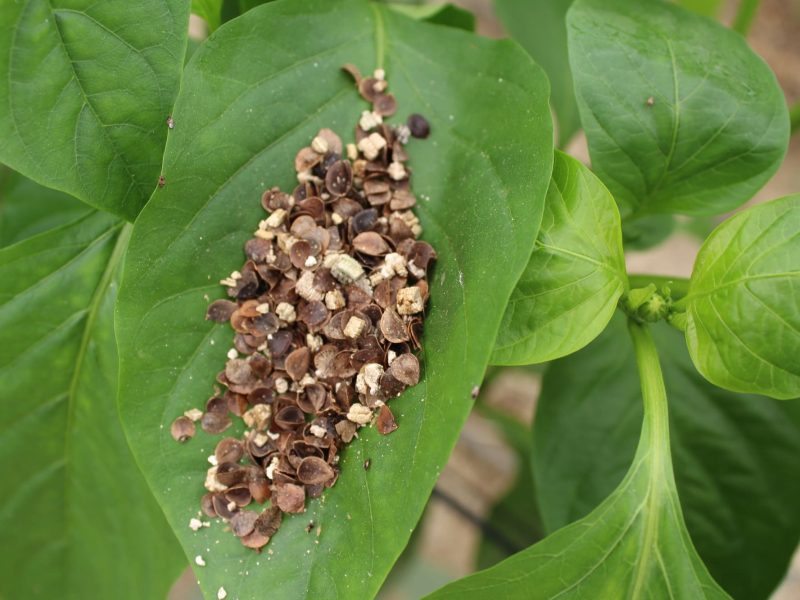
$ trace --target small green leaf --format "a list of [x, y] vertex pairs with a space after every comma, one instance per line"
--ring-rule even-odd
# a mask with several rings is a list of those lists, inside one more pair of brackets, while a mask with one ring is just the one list
[[113, 321], [119, 263], [130, 227], [109, 215], [93, 211], [81, 219], [0, 250], [0, 382], [0, 460], [14, 472], [0, 497], [0, 545], [5, 549], [0, 564], [0, 598], [46, 599], [115, 598], [134, 600], [163, 597], [186, 562], [128, 448], [119, 420], [116, 406], [117, 358]]
[[723, 388], [746, 393], [758, 393], [781, 399], [800, 397], [800, 264], [800, 237], [797, 230], [800, 222], [800, 195], [793, 195], [750, 208], [725, 221], [707, 239], [697, 256], [688, 295], [684, 302], [688, 318], [686, 337], [692, 359], [697, 368], [709, 381]]
[[0, 160], [37, 182], [68, 193], [92, 205], [133, 220], [157, 184], [167, 128], [165, 121], [177, 96], [188, 28], [188, 0], [71, 0], [26, 0], [0, 2], [0, 73]]
[[191, 12], [205, 20], [208, 26], [209, 33], [215, 31], [221, 24], [221, 15], [223, 0], [191, 0]]
[[449, 3], [441, 4], [405, 5], [407, 4], [389, 3], [389, 7], [399, 13], [415, 19], [435, 24], [459, 28], [468, 31], [475, 31], [475, 16], [469, 11]]
[[[362, 1], [297, 0], [266, 4], [224, 25], [201, 46], [187, 67], [175, 111], [178, 124], [165, 154], [166, 186], [156, 193], [137, 221], [130, 248], [117, 313], [121, 360], [121, 415], [135, 454], [188, 555], [214, 552], [196, 573], [207, 595], [224, 585], [229, 597], [252, 598], [268, 593], [280, 598], [372, 598], [407, 541], [472, 406], [471, 390], [481, 381], [506, 302], [529, 257], [538, 228], [552, 162], [552, 133], [545, 75], [515, 44], [481, 38], [456, 29], [416, 22], [383, 7]], [[311, 501], [304, 515], [288, 516], [266, 552], [257, 556], [218, 524], [194, 534], [185, 525], [199, 507], [212, 439], [201, 433], [184, 446], [170, 438], [168, 424], [186, 409], [204, 405], [234, 337], [231, 328], [203, 320], [209, 300], [224, 294], [217, 282], [244, 262], [242, 248], [264, 216], [259, 200], [263, 191], [274, 184], [290, 190], [297, 184], [292, 158], [323, 127], [332, 127], [347, 143], [365, 103], [340, 67], [349, 61], [367, 73], [382, 63], [401, 112], [389, 122], [402, 122], [408, 113], [423, 113], [431, 124], [430, 139], [410, 141], [408, 148], [423, 235], [438, 251], [421, 358], [425, 379], [391, 404], [400, 428], [387, 438], [370, 427], [343, 452], [342, 475], [323, 501]], [[503, 240], [502, 263], [487, 269], [486, 256], [498, 256], [497, 240]], [[310, 519], [323, 528], [319, 539], [303, 531]], [[367, 457], [373, 464], [368, 472], [361, 467]]]
[[551, 102], [557, 117], [558, 146], [564, 148], [581, 126], [567, 51], [567, 34], [565, 20], [566, 14], [573, 0], [494, 0], [495, 10], [505, 29], [545, 70], [551, 85]]
[[492, 364], [526, 364], [544, 362], [569, 354], [585, 346], [601, 332], [613, 315], [618, 300], [627, 286], [619, 216], [614, 200], [600, 181], [581, 162], [556, 151], [551, 182], [546, 199], [544, 216], [534, 250], [507, 306], [492, 356]]
[[76, 220], [91, 211], [89, 207], [67, 194], [40, 186], [31, 180], [11, 170], [0, 165], [0, 248], [7, 246], [60, 225]]
[[[690, 536], [713, 577], [735, 598], [766, 599], [781, 580], [800, 539], [800, 477], [800, 402], [780, 402], [760, 396], [734, 394], [709, 384], [693, 367], [681, 333], [661, 323], [652, 328], [660, 352], [670, 405], [670, 429], [677, 487]], [[642, 414], [639, 384], [632, 350], [626, 342], [624, 319], [619, 315], [596, 341], [581, 352], [552, 364], [546, 374], [535, 421], [533, 462], [540, 509], [547, 533], [552, 532], [590, 513], [622, 480], [635, 450]]]
[[[644, 418], [638, 448], [625, 478], [606, 500], [584, 518], [555, 532], [542, 541], [490, 568], [450, 584], [429, 597], [434, 599], [453, 598], [482, 600], [486, 598], [498, 598], [534, 600], [604, 598], [729, 598], [711, 577], [694, 549], [684, 524], [673, 475], [670, 451], [667, 403], [655, 348], [647, 331], [633, 324], [630, 331], [635, 338], [642, 376], [641, 391], [644, 397]], [[588, 381], [582, 374], [580, 381]]]
[[583, 126], [586, 132], [594, 170], [612, 191], [624, 219], [655, 213], [718, 214], [734, 208], [750, 198], [779, 167], [787, 148], [789, 132], [788, 114], [784, 96], [772, 72], [738, 34], [709, 19], [664, 1], [612, 0], [576, 0], [567, 18], [571, 62]]

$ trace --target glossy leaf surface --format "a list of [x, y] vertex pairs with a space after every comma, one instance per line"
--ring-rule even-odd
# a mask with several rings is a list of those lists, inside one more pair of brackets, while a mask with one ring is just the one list
[[750, 208], [725, 221], [709, 236], [698, 254], [685, 304], [687, 311], [686, 337], [692, 359], [700, 372], [710, 381], [724, 388], [747, 393], [759, 393], [782, 399], [800, 397], [800, 236], [797, 231], [800, 220], [800, 195], [793, 195]]
[[92, 205], [133, 220], [156, 186], [167, 129], [165, 122], [177, 94], [188, 28], [189, 0], [26, 0], [0, 2], [0, 73], [0, 160], [37, 182], [68, 193]]
[[581, 163], [565, 154], [556, 151], [552, 176], [545, 202], [545, 210], [541, 226], [531, 258], [507, 305], [492, 357], [492, 364], [528, 364], [548, 361], [571, 353], [586, 345], [601, 332], [613, 315], [620, 297], [627, 286], [619, 216], [614, 200], [601, 182]]
[[617, 199], [623, 219], [647, 214], [673, 212], [695, 215], [718, 214], [734, 208], [750, 198], [778, 168], [787, 149], [789, 129], [785, 99], [772, 71], [747, 45], [742, 36], [705, 17], [699, 16], [669, 2], [628, 0], [576, 0], [567, 17], [571, 63], [582, 122], [587, 136], [593, 168]]
[[[122, 417], [136, 454], [188, 556], [202, 553], [208, 566], [196, 570], [205, 593], [212, 598], [223, 585], [230, 597], [255, 597], [264, 591], [283, 598], [363, 598], [373, 596], [407, 541], [472, 404], [471, 389], [480, 382], [507, 299], [528, 258], [538, 228], [552, 161], [552, 136], [545, 76], [516, 45], [483, 39], [458, 30], [415, 22], [381, 6], [355, 1], [309, 0], [266, 4], [223, 26], [200, 47], [187, 68], [175, 112], [176, 126], [165, 156], [166, 186], [155, 195], [138, 220], [132, 238], [117, 314], [120, 340]], [[331, 127], [350, 142], [355, 122], [366, 106], [340, 66], [349, 61], [368, 73], [382, 63], [401, 110], [392, 123], [418, 111], [431, 121], [430, 139], [410, 142], [408, 148], [423, 235], [438, 251], [423, 345], [423, 381], [391, 403], [400, 428], [388, 438], [369, 428], [344, 453], [341, 478], [322, 501], [309, 502], [306, 514], [288, 518], [262, 555], [246, 549], [220, 524], [193, 534], [186, 523], [197, 512], [213, 438], [200, 434], [184, 446], [169, 437], [169, 423], [188, 408], [204, 406], [233, 337], [231, 329], [203, 320], [209, 300], [223, 295], [218, 280], [242, 265], [242, 247], [264, 215], [259, 202], [262, 191], [275, 184], [291, 190], [296, 184], [292, 158], [323, 127]], [[497, 250], [497, 239], [504, 240], [502, 269], [487, 269], [486, 257]], [[310, 519], [323, 528], [319, 539], [303, 531]], [[361, 468], [364, 459], [372, 458], [369, 472]], [[516, 122], [497, 115], [520, 114]]]

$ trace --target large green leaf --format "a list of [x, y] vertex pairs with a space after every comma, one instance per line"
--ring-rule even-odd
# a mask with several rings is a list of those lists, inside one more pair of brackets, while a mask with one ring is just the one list
[[524, 47], [545, 70], [551, 83], [551, 102], [557, 117], [559, 146], [564, 147], [581, 126], [567, 51], [567, 35], [565, 21], [566, 14], [573, 0], [494, 0], [495, 10], [507, 32]]
[[677, 0], [677, 3], [682, 6], [699, 14], [711, 17], [716, 16], [719, 12], [722, 0]]
[[[667, 403], [655, 348], [648, 332], [633, 324], [630, 331], [637, 340], [637, 354], [643, 374], [641, 392], [644, 397], [644, 418], [638, 448], [628, 471], [621, 483], [597, 508], [584, 518], [555, 532], [542, 541], [490, 568], [446, 586], [430, 597], [470, 599], [500, 598], [533, 600], [558, 598], [582, 600], [588, 598], [729, 598], [711, 577], [694, 549], [684, 524], [673, 475], [670, 451]], [[571, 447], [567, 454], [576, 454]]]
[[0, 247], [7, 246], [70, 221], [76, 220], [92, 210], [86, 205], [64, 193], [40, 186], [31, 180], [7, 168], [0, 166]]
[[69, 193], [85, 202], [132, 220], [156, 187], [167, 128], [165, 123], [177, 94], [188, 28], [188, 0], [24, 0], [0, 2], [0, 121], [0, 161], [40, 183]]
[[[164, 165], [168, 184], [154, 196], [138, 220], [132, 238], [117, 312], [121, 359], [121, 413], [133, 449], [188, 555], [203, 554], [208, 565], [196, 571], [203, 589], [212, 596], [223, 585], [230, 597], [249, 598], [264, 593], [287, 598], [365, 598], [374, 594], [407, 541], [472, 404], [471, 389], [481, 381], [505, 304], [530, 254], [540, 220], [552, 159], [552, 135], [545, 76], [515, 44], [476, 37], [463, 31], [415, 22], [386, 8], [358, 1], [299, 0], [266, 4], [224, 25], [201, 46], [187, 68], [175, 112], [180, 126], [168, 143]], [[258, 201], [264, 188], [275, 185], [290, 189], [296, 184], [291, 158], [322, 127], [332, 127], [347, 140], [364, 104], [340, 66], [349, 61], [367, 72], [383, 62], [402, 114], [421, 112], [431, 121], [431, 138], [408, 145], [425, 236], [440, 255], [431, 282], [431, 304], [425, 327], [422, 382], [392, 402], [401, 428], [387, 439], [370, 428], [344, 452], [342, 476], [323, 502], [311, 502], [305, 515], [287, 518], [271, 543], [272, 556], [247, 551], [221, 524], [194, 534], [185, 525], [198, 507], [205, 475], [204, 458], [214, 443], [202, 434], [184, 446], [170, 439], [168, 423], [189, 407], [203, 406], [232, 339], [231, 329], [203, 320], [209, 299], [223, 295], [217, 281], [242, 264], [242, 247], [263, 214]], [[310, 519], [323, 526], [319, 544], [303, 530]], [[373, 467], [366, 473], [360, 465], [369, 456]], [[502, 257], [502, 264], [487, 265], [490, 256]]]
[[[663, 324], [654, 326], [654, 334], [662, 359], [670, 406], [670, 429], [678, 491], [689, 531], [700, 555], [717, 581], [735, 598], [766, 599], [783, 576], [800, 537], [800, 445], [800, 402], [780, 402], [758, 396], [746, 396], [724, 391], [706, 382], [693, 368], [680, 333]], [[622, 479], [635, 449], [642, 412], [638, 379], [632, 350], [626, 344], [623, 318], [618, 317], [592, 345], [575, 355], [554, 363], [546, 374], [535, 421], [533, 462], [541, 513], [547, 531], [552, 532], [590, 513]]]
[[613, 199], [601, 182], [581, 162], [556, 151], [550, 186], [546, 198], [542, 223], [531, 258], [507, 305], [491, 359], [493, 364], [528, 364], [548, 361], [572, 353], [592, 341], [604, 328], [613, 315], [620, 297], [627, 287], [619, 214]]
[[697, 257], [691, 280], [689, 294], [684, 301], [687, 316], [686, 337], [692, 359], [700, 372], [712, 383], [731, 390], [749, 393], [760, 393], [782, 399], [800, 397], [800, 235], [797, 230], [800, 219], [800, 193], [753, 207], [727, 220], [715, 230], [703, 245]]
[[0, 544], [4, 549], [0, 570], [0, 598], [50, 599], [121, 598], [137, 599], [163, 597], [184, 563], [179, 549], [128, 448], [118, 418], [116, 406], [117, 358], [113, 327], [113, 308], [119, 263], [129, 232], [115, 217], [94, 211], [82, 219], [0, 250], [0, 403], [0, 458], [14, 473], [0, 497]]
[[788, 115], [784, 97], [772, 72], [738, 34], [713, 21], [661, 0], [577, 0], [569, 12], [567, 22], [571, 63], [582, 121], [587, 136], [594, 170], [608, 186], [620, 206], [623, 218], [655, 213], [674, 212], [697, 215], [722, 213], [748, 200], [778, 168], [786, 151], [789, 132]]

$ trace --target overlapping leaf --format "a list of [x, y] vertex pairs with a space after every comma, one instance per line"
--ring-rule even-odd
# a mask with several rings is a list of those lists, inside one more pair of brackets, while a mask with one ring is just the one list
[[[641, 383], [645, 401], [644, 421], [637, 451], [624, 479], [606, 500], [584, 518], [555, 532], [540, 542], [494, 566], [446, 586], [429, 597], [470, 599], [501, 598], [530, 600], [560, 598], [570, 599], [603, 598], [729, 598], [711, 577], [694, 549], [684, 524], [672, 471], [666, 401], [654, 346], [642, 344], [638, 353], [652, 375]], [[633, 335], [648, 336], [647, 332], [634, 327]]]
[[567, 51], [566, 13], [574, 0], [552, 0], [540, 1], [518, 0], [495, 0], [494, 4], [496, 12], [507, 32], [524, 47], [545, 70], [551, 83], [551, 102], [557, 117], [559, 146], [564, 147], [581, 126]]
[[90, 204], [133, 220], [156, 186], [167, 129], [165, 122], [177, 94], [188, 27], [188, 0], [71, 0], [27, 0], [0, 2], [0, 124], [0, 160], [37, 182], [69, 193]]
[[76, 220], [91, 211], [89, 207], [67, 194], [43, 187], [11, 170], [0, 166], [0, 248], [22, 240], [60, 225]]
[[0, 460], [11, 468], [0, 498], [0, 543], [6, 550], [0, 565], [0, 598], [125, 598], [134, 599], [163, 597], [183, 564], [181, 553], [127, 446], [116, 410], [117, 356], [113, 328], [113, 306], [116, 296], [118, 266], [129, 232], [117, 218], [93, 211], [81, 219], [0, 250], [0, 382]]
[[[409, 537], [470, 408], [472, 387], [480, 382], [507, 299], [528, 258], [538, 228], [552, 160], [552, 134], [544, 74], [513, 43], [489, 41], [454, 29], [417, 23], [382, 7], [359, 1], [307, 0], [267, 4], [223, 26], [203, 44], [188, 66], [175, 112], [176, 129], [168, 144], [164, 165], [167, 182], [143, 211], [133, 233], [118, 309], [121, 362], [121, 412], [133, 448], [188, 555], [203, 554], [207, 565], [196, 573], [209, 596], [223, 585], [231, 597], [255, 597], [265, 592], [283, 598], [364, 598], [373, 595]], [[189, 407], [203, 406], [233, 337], [229, 328], [203, 321], [208, 300], [223, 293], [216, 282], [242, 263], [242, 247], [263, 215], [258, 201], [263, 190], [272, 185], [294, 188], [292, 158], [321, 127], [332, 127], [347, 141], [364, 104], [340, 66], [348, 61], [368, 71], [383, 63], [402, 115], [421, 112], [431, 121], [431, 137], [408, 145], [424, 235], [438, 250], [422, 357], [425, 380], [392, 403], [401, 428], [386, 439], [370, 428], [344, 452], [342, 475], [323, 500], [311, 502], [305, 515], [287, 518], [265, 554], [258, 555], [246, 549], [219, 524], [194, 534], [187, 527], [203, 492], [205, 458], [216, 441], [200, 434], [184, 446], [169, 438], [168, 423]], [[503, 239], [502, 266], [487, 266], [487, 258], [499, 251], [497, 241]], [[319, 539], [304, 532], [310, 519], [323, 528]], [[367, 473], [360, 465], [368, 456], [373, 464]]]
[[800, 236], [797, 231], [800, 220], [800, 195], [793, 195], [748, 209], [721, 224], [705, 242], [698, 255], [691, 280], [689, 294], [684, 301], [687, 318], [686, 337], [692, 359], [700, 372], [711, 382], [728, 389], [748, 393], [760, 393], [782, 399], [800, 397]]
[[[780, 581], [800, 538], [800, 516], [794, 508], [800, 503], [800, 405], [723, 391], [705, 381], [693, 367], [679, 332], [660, 324], [653, 329], [663, 365], [670, 406], [670, 430], [678, 490], [689, 533], [701, 557], [716, 580], [735, 598], [767, 598]], [[626, 342], [623, 318], [617, 317], [600, 337], [583, 351], [553, 364], [546, 374], [535, 421], [533, 461], [540, 509], [547, 532], [553, 532], [593, 511], [623, 478], [635, 449], [642, 414], [638, 376], [632, 350]]]
[[507, 305], [491, 360], [493, 364], [529, 364], [543, 362], [567, 355], [585, 346], [603, 330], [615, 311], [618, 300], [627, 286], [619, 216], [614, 200], [600, 181], [581, 162], [556, 151], [552, 176], [545, 202], [545, 210], [541, 226], [531, 258]]
[[608, 186], [620, 206], [623, 219], [654, 213], [675, 212], [696, 215], [718, 214], [742, 204], [767, 181], [779, 166], [787, 149], [789, 126], [784, 96], [768, 66], [751, 51], [741, 36], [717, 23], [668, 2], [627, 0], [576, 0], [567, 18], [570, 58], [581, 117], [588, 140], [593, 168]]

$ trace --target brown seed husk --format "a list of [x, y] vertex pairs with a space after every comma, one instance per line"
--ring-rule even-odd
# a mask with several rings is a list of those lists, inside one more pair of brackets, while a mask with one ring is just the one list
[[323, 484], [331, 480], [334, 475], [334, 471], [329, 464], [322, 459], [314, 456], [310, 456], [303, 459], [300, 463], [297, 469], [297, 477], [302, 483], [311, 485], [318, 484]]
[[196, 432], [196, 427], [194, 422], [189, 418], [185, 416], [180, 416], [172, 423], [170, 431], [173, 438], [177, 441], [183, 443], [192, 438]]
[[392, 413], [388, 406], [384, 404], [379, 410], [378, 417], [376, 424], [379, 433], [386, 435], [396, 430], [398, 426]]
[[305, 511], [305, 492], [302, 486], [289, 483], [285, 483], [276, 485], [273, 494], [273, 500], [276, 504], [283, 512], [292, 513], [300, 513]]

